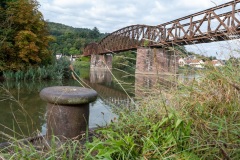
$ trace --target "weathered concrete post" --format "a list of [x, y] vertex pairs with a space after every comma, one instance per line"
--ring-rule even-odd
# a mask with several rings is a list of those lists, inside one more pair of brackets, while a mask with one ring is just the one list
[[78, 136], [82, 131], [86, 131], [88, 127], [89, 117], [89, 103], [95, 101], [97, 97], [97, 93], [95, 90], [81, 87], [69, 86], [56, 86], [52, 87], [44, 88], [40, 93], [40, 98], [47, 102], [47, 138], [50, 138], [53, 134], [61, 139], [68, 138], [72, 138]]

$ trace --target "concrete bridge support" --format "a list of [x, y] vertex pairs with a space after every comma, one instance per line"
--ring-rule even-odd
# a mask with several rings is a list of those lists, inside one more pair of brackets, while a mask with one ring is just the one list
[[107, 68], [111, 69], [112, 67], [112, 54], [99, 55], [93, 54], [91, 56], [91, 64], [90, 68], [93, 69], [109, 69]]
[[170, 51], [163, 48], [154, 48], [152, 49], [150, 48], [141, 47], [137, 49], [137, 53], [136, 68], [135, 73], [138, 74], [175, 74], [177, 70], [178, 66], [177, 65], [177, 57], [174, 53], [173, 51]]

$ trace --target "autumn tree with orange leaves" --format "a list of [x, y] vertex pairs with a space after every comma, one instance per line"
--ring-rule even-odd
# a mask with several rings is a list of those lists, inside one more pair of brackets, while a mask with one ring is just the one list
[[38, 12], [39, 3], [35, 0], [17, 0], [8, 2], [5, 0], [0, 3], [0, 12], [2, 13], [0, 17], [0, 23], [4, 25], [0, 25], [0, 71], [7, 70], [15, 70], [24, 69], [30, 66], [36, 66], [48, 64], [51, 62], [52, 55], [48, 48], [50, 41], [54, 39], [49, 35], [46, 22], [44, 21], [43, 16], [39, 10]]

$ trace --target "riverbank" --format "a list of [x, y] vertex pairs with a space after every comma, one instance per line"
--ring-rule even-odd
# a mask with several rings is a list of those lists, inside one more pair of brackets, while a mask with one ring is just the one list
[[59, 159], [156, 159], [239, 159], [240, 155], [240, 143], [239, 136], [240, 130], [239, 126], [240, 118], [240, 96], [239, 92], [240, 80], [239, 65], [230, 65], [220, 68], [210, 68], [203, 72], [199, 71], [199, 75], [198, 80], [194, 78], [187, 82], [183, 83], [179, 81], [177, 86], [170, 88], [163, 87], [160, 83], [152, 87], [151, 92], [147, 91], [145, 95], [139, 100], [135, 102], [129, 107], [124, 107], [124, 103], [121, 107], [113, 107], [114, 113], [118, 114], [118, 119], [113, 119], [109, 125], [103, 128], [99, 128], [96, 132], [98, 136], [94, 137], [92, 142], [87, 142], [84, 146], [80, 145], [78, 140], [69, 140], [59, 146], [54, 145], [55, 139], [52, 144], [48, 149], [39, 149], [30, 144], [26, 146], [19, 145], [13, 142], [17, 146], [14, 152], [3, 150], [0, 154], [1, 157], [3, 154], [6, 159], [10, 157], [18, 159], [24, 156], [30, 159], [44, 159], [48, 158]]
[[239, 129], [240, 121], [240, 80], [239, 65], [234, 65], [230, 64], [221, 68], [209, 67], [208, 71], [200, 72], [200, 79], [194, 79], [187, 84], [179, 83], [177, 89], [176, 87], [166, 90], [160, 86], [156, 86], [151, 90], [151, 94], [142, 98], [131, 110], [116, 110], [120, 118], [106, 128], [97, 130], [102, 136], [96, 139], [91, 143], [87, 143], [87, 149], [85, 153], [86, 159], [178, 159], [240, 159], [240, 142], [239, 138], [240, 128]]

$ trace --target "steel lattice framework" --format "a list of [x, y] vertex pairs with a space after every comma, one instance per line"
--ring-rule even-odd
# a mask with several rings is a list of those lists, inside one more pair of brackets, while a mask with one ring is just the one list
[[123, 51], [131, 50], [135, 49], [140, 46], [157, 47], [161, 47], [177, 45], [182, 45], [202, 43], [206, 43], [216, 41], [220, 41], [239, 38], [240, 28], [240, 0], [236, 0], [215, 7], [180, 18], [166, 23], [155, 26], [141, 25], [134, 25], [125, 27], [114, 32], [110, 34], [104, 38], [98, 43], [91, 43], [86, 46], [84, 50], [84, 55], [88, 56], [92, 54], [104, 54], [113, 52], [115, 53]]

